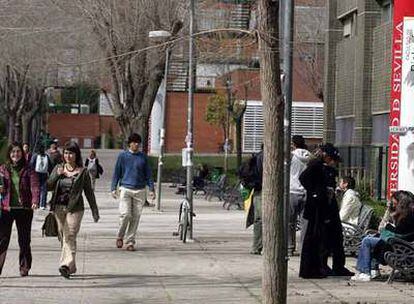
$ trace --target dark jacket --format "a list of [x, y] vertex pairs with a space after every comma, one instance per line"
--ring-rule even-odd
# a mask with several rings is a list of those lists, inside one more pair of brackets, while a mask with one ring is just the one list
[[[25, 165], [20, 172], [20, 178], [19, 191], [20, 197], [19, 202], [20, 206], [26, 208], [30, 208], [34, 204], [38, 205], [39, 201], [39, 182], [38, 177], [36, 173], [29, 165]], [[10, 210], [11, 192], [11, 173], [6, 165], [0, 165], [0, 175], [2, 176], [4, 185], [5, 193], [2, 194], [3, 198], [1, 204], [1, 210]]]
[[[101, 165], [100, 166], [99, 161], [96, 157], [95, 159], [95, 163], [97, 167], [97, 174], [95, 178], [98, 179], [103, 173], [103, 169]], [[85, 161], [85, 167], [88, 168], [89, 163], [89, 159], [88, 157]]]
[[[79, 174], [75, 179], [69, 195], [68, 211], [71, 212], [81, 211], [84, 210], [84, 202], [82, 194], [84, 192], [87, 199], [90, 207], [93, 214], [98, 214], [98, 208], [96, 202], [95, 196], [93, 191], [89, 174], [86, 168], [83, 168]], [[56, 205], [56, 201], [59, 189], [59, 185], [58, 181], [64, 176], [62, 175], [58, 175], [57, 172], [58, 164], [53, 170], [48, 180], [47, 184], [50, 191], [53, 191], [51, 202], [51, 210], [53, 211]]]
[[[391, 231], [398, 235], [395, 236], [409, 242], [414, 242], [414, 215], [412, 212], [411, 214], [394, 226], [390, 225], [386, 225], [386, 229]], [[384, 257], [385, 252], [392, 250], [392, 247], [385, 240], [381, 239], [374, 248], [373, 253], [373, 257], [380, 263], [384, 265], [386, 264]]]

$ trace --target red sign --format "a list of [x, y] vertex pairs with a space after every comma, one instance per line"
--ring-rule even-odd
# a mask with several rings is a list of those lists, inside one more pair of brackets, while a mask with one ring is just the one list
[[[391, 94], [390, 107], [390, 126], [389, 147], [388, 170], [388, 197], [390, 197], [396, 190], [404, 190], [399, 188], [400, 184], [399, 179], [400, 176], [399, 171], [401, 159], [401, 133], [391, 131], [394, 129], [399, 129], [403, 127], [411, 127], [406, 125], [407, 121], [401, 121], [401, 116], [405, 109], [406, 108], [402, 102], [402, 94], [404, 83], [403, 69], [404, 59], [403, 49], [404, 51], [404, 21], [407, 17], [414, 16], [414, 0], [394, 0], [394, 6], [393, 29], [392, 58]], [[414, 121], [408, 123], [414, 126]], [[406, 190], [413, 190], [411, 189], [404, 189]]]

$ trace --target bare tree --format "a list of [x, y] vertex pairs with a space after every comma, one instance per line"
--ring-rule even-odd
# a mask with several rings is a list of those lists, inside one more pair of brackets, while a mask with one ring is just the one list
[[260, 0], [258, 8], [259, 16], [259, 38], [261, 89], [263, 103], [264, 123], [264, 157], [263, 170], [262, 209], [263, 231], [263, 264], [262, 285], [263, 303], [286, 303], [287, 275], [287, 267], [285, 247], [283, 189], [284, 153], [284, 135], [283, 130], [284, 104], [281, 89], [280, 77], [279, 30], [279, 1], [269, 0]]
[[296, 58], [294, 66], [295, 74], [299, 76], [304, 83], [308, 86], [319, 100], [323, 102], [323, 76], [324, 44], [324, 37], [326, 25], [326, 17], [325, 0], [308, 0], [295, 10], [295, 19], [297, 20], [295, 24], [295, 36], [294, 55]]
[[60, 14], [50, 6], [49, 0], [33, 0], [29, 2], [24, 0], [16, 0], [14, 1], [5, 1], [0, 8], [0, 102], [7, 115], [9, 140], [28, 141], [34, 115], [45, 115], [40, 110], [44, 88], [47, 84], [47, 77], [52, 67], [57, 65], [61, 48], [73, 21], [66, 18], [64, 14]]
[[182, 28], [184, 15], [182, 0], [125, 0], [121, 1], [107, 0], [75, 0], [69, 4], [63, 0], [52, 0], [58, 6], [76, 15], [80, 14], [88, 23], [103, 56], [111, 86], [110, 91], [104, 88], [103, 92], [112, 108], [115, 118], [118, 122], [122, 132], [125, 136], [132, 132], [138, 132], [144, 137], [144, 143], [147, 136], [149, 119], [154, 100], [164, 75], [165, 58], [164, 54], [166, 46], [155, 48], [149, 51], [151, 45], [148, 36], [150, 30], [168, 30], [172, 35], [171, 40], [176, 39]]

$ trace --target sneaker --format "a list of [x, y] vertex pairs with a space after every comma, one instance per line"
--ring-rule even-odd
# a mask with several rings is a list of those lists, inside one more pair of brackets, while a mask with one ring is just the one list
[[122, 248], [123, 246], [123, 239], [122, 238], [118, 238], [116, 241], [116, 247], [118, 248]]
[[71, 278], [70, 277], [70, 271], [68, 267], [66, 266], [61, 266], [59, 269], [59, 271], [61, 275], [62, 276], [67, 279]]
[[127, 251], [135, 251], [136, 250], [134, 246], [135, 245], [128, 245], [126, 248]]
[[255, 255], [261, 255], [261, 251], [257, 250], [252, 250], [251, 249], [250, 254]]
[[353, 281], [365, 282], [369, 282], [371, 280], [371, 276], [370, 274], [362, 273], [358, 273], [351, 277], [352, 282]]
[[379, 269], [377, 270], [371, 270], [370, 275], [371, 275], [371, 279], [373, 279], [381, 277], [381, 274]]
[[39, 208], [42, 210], [46, 210], [46, 207], [42, 206]]

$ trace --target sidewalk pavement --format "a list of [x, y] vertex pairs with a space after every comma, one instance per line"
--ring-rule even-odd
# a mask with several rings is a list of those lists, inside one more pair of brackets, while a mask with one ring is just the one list
[[[140, 223], [137, 251], [131, 252], [115, 248], [115, 241], [118, 222], [118, 202], [112, 199], [105, 189], [109, 188], [108, 181], [101, 180], [98, 185], [97, 198], [101, 215], [101, 222], [94, 224], [89, 209], [86, 210], [78, 240], [77, 267], [79, 272], [68, 280], [59, 275], [58, 270], [60, 247], [56, 238], [41, 238], [41, 226], [46, 212], [37, 210], [33, 222], [32, 238], [33, 266], [29, 277], [20, 278], [18, 271], [18, 250], [15, 227], [3, 273], [0, 279], [0, 303], [152, 303], [235, 303], [240, 304], [261, 303], [261, 279], [262, 257], [249, 254], [252, 233], [251, 229], [244, 229], [244, 212], [235, 210], [227, 211], [222, 208], [220, 202], [207, 202], [199, 196], [195, 196], [195, 211], [197, 215], [194, 221], [195, 228], [194, 233], [195, 241], [184, 244], [171, 234], [177, 229], [178, 207], [181, 197], [174, 194], [173, 190], [166, 185], [163, 189], [162, 212], [146, 207]], [[345, 278], [331, 278], [319, 280], [306, 280], [298, 278], [299, 257], [292, 257], [289, 262], [288, 283], [288, 303], [414, 303], [414, 285], [397, 282], [392, 285], [387, 285], [383, 282], [356, 283], [350, 282]], [[348, 257], [347, 262], [351, 270], [357, 260]]]

